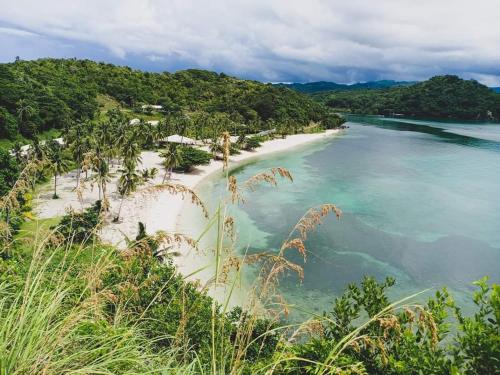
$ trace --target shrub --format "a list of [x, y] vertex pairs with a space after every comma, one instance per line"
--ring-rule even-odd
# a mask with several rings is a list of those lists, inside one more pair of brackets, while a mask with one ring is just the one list
[[261, 140], [258, 138], [260, 137], [251, 137], [247, 139], [244, 145], [244, 149], [248, 151], [253, 150], [259, 147], [261, 147]]
[[82, 212], [76, 213], [77, 212], [72, 212], [66, 215], [62, 218], [57, 230], [57, 232], [67, 239], [71, 239], [76, 242], [83, 242], [95, 237], [95, 230], [99, 227], [101, 220], [101, 201], [96, 201], [96, 203]]
[[203, 150], [187, 146], [177, 146], [176, 151], [180, 153], [181, 157], [181, 161], [179, 165], [176, 169], [184, 172], [188, 172], [194, 167], [200, 165], [205, 165], [209, 164], [212, 158], [211, 154]]

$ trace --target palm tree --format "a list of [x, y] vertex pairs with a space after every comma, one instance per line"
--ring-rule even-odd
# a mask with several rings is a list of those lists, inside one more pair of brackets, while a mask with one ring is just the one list
[[77, 166], [77, 175], [76, 188], [78, 188], [80, 180], [81, 170], [81, 166], [85, 152], [87, 151], [86, 146], [86, 141], [84, 137], [83, 131], [83, 127], [80, 123], [74, 126], [73, 131], [70, 131], [67, 138], [73, 157], [76, 162]]
[[22, 145], [20, 142], [16, 142], [11, 150], [14, 157], [19, 165], [23, 165], [25, 161], [25, 156], [22, 150]]
[[[34, 108], [31, 104], [27, 99], [21, 99], [16, 102], [17, 108], [17, 112], [19, 121], [22, 131], [23, 129], [25, 134], [27, 129], [27, 127], [26, 126], [28, 122], [33, 116], [36, 112]], [[30, 134], [30, 136], [32, 135], [34, 134]]]
[[38, 137], [35, 137], [32, 142], [31, 146], [29, 150], [30, 155], [30, 159], [32, 157], [40, 161], [42, 161], [46, 159], [47, 153], [46, 147], [41, 143]]
[[121, 149], [121, 154], [124, 160], [124, 164], [130, 163], [135, 165], [141, 161], [141, 155], [140, 157], [141, 150], [138, 143], [136, 142], [137, 136], [134, 132], [128, 138], [123, 145]]
[[119, 222], [122, 207], [125, 196], [127, 196], [131, 193], [136, 190], [140, 180], [140, 176], [136, 172], [134, 163], [126, 163], [124, 169], [120, 170], [121, 174], [118, 183], [118, 191], [121, 197], [121, 201], [117, 215], [113, 220], [115, 222]]
[[92, 177], [97, 183], [99, 191], [99, 200], [101, 200], [101, 192], [102, 196], [103, 206], [105, 210], [106, 208], [107, 199], [106, 194], [106, 188], [107, 184], [110, 180], [109, 167], [105, 159], [101, 156], [95, 156], [93, 162], [93, 171], [96, 173]]
[[160, 155], [163, 159], [162, 165], [165, 169], [165, 173], [163, 178], [162, 183], [164, 183], [168, 174], [168, 179], [170, 180], [173, 169], [181, 165], [182, 161], [182, 154], [180, 148], [170, 144], [166, 151], [162, 152]]
[[58, 199], [57, 190], [57, 177], [61, 175], [69, 170], [69, 165], [67, 161], [62, 156], [60, 149], [54, 148], [49, 156], [50, 163], [50, 167], [54, 174], [54, 190], [53, 199]]
[[159, 139], [157, 130], [156, 128], [160, 125], [154, 125], [149, 122], [146, 122], [142, 120], [141, 121], [139, 125], [140, 126], [142, 131], [141, 134], [144, 148], [147, 149], [152, 149], [156, 143], [157, 140]]

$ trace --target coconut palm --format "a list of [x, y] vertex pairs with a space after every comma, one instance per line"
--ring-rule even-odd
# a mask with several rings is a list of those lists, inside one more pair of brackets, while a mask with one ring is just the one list
[[142, 120], [141, 121], [139, 125], [140, 126], [142, 130], [141, 134], [144, 148], [147, 149], [153, 149], [158, 139], [158, 134], [157, 129], [158, 125], [154, 125], [149, 122], [146, 122]]
[[135, 164], [131, 163], [126, 163], [123, 169], [119, 170], [122, 174], [121, 175], [118, 182], [118, 191], [121, 197], [121, 200], [118, 212], [116, 216], [113, 220], [115, 222], [119, 221], [124, 198], [137, 189], [137, 187], [140, 181], [140, 176], [136, 173]]
[[13, 147], [11, 151], [14, 157], [19, 165], [23, 165], [25, 161], [25, 156], [22, 149], [22, 145], [20, 142], [16, 142]]
[[165, 169], [165, 173], [163, 178], [162, 183], [164, 183], [168, 174], [168, 179], [170, 180], [173, 169], [181, 165], [182, 161], [182, 154], [180, 148], [170, 144], [168, 148], [163, 152], [159, 155], [165, 160], [162, 161], [162, 165]]
[[137, 135], [134, 133], [132, 133], [125, 142], [122, 146], [121, 150], [121, 154], [124, 160], [124, 164], [128, 164], [128, 163], [136, 165], [142, 160], [140, 155], [141, 151], [139, 144], [137, 142]]
[[68, 161], [64, 159], [61, 151], [59, 146], [58, 148], [54, 147], [49, 154], [50, 168], [54, 174], [54, 188], [53, 199], [58, 199], [57, 190], [57, 177], [61, 175], [69, 170], [69, 166]]
[[[30, 119], [35, 115], [36, 111], [35, 109], [30, 102], [26, 99], [19, 99], [16, 104], [17, 108], [17, 112], [19, 123], [22, 129], [26, 132], [27, 128], [27, 125]], [[30, 136], [33, 134], [29, 134]]]
[[77, 169], [76, 182], [76, 188], [78, 188], [80, 180], [82, 163], [85, 152], [88, 151], [86, 147], [86, 141], [84, 137], [84, 130], [82, 124], [76, 124], [72, 130], [68, 134], [67, 141], [70, 146], [70, 148], [73, 158], [76, 162]]
[[94, 174], [91, 178], [96, 181], [99, 191], [99, 201], [102, 195], [103, 207], [105, 209], [107, 209], [107, 202], [106, 191], [107, 183], [110, 182], [110, 178], [109, 167], [104, 157], [96, 155], [93, 160], [92, 165]]

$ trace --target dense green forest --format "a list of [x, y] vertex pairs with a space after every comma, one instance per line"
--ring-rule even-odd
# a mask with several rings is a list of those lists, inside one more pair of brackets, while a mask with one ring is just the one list
[[317, 100], [337, 110], [356, 114], [399, 115], [441, 119], [449, 118], [471, 120], [500, 120], [500, 95], [489, 88], [473, 80], [463, 80], [456, 76], [447, 75], [434, 77], [426, 81], [405, 87], [395, 87], [387, 89], [346, 91], [337, 91], [320, 93], [312, 96]]
[[377, 81], [372, 81], [360, 83], [348, 84], [341, 84], [333, 82], [321, 81], [316, 82], [284, 84], [282, 83], [276, 84], [277, 86], [289, 88], [299, 92], [310, 94], [318, 93], [328, 91], [349, 91], [354, 90], [377, 89], [388, 88], [402, 86], [409, 86], [414, 84], [417, 82], [407, 81], [381, 80]]
[[28, 139], [50, 129], [62, 129], [76, 122], [97, 118], [105, 100], [126, 110], [139, 110], [142, 104], [162, 105], [165, 114], [225, 113], [237, 124], [251, 124], [258, 129], [268, 128], [268, 122], [277, 123], [290, 128], [307, 125], [311, 122], [321, 123], [326, 127], [337, 127], [339, 119], [324, 106], [294, 91], [257, 82], [238, 79], [222, 74], [199, 70], [188, 70], [175, 73], [151, 73], [113, 65], [86, 60], [66, 59], [43, 59], [34, 61], [19, 61], [0, 65], [0, 138], [15, 139], [19, 134]]

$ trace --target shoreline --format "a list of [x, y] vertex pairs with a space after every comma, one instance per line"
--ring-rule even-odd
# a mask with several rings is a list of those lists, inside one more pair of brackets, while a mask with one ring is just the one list
[[[168, 232], [178, 232], [185, 204], [191, 204], [179, 195], [175, 195], [165, 191], [148, 196], [141, 194], [142, 189], [156, 185], [161, 184], [164, 172], [161, 166], [161, 159], [157, 152], [144, 150], [139, 168], [158, 168], [158, 175], [129, 197], [124, 200], [120, 223], [106, 223], [101, 230], [101, 241], [120, 247], [124, 247], [126, 238], [135, 238], [139, 221], [145, 223], [147, 232], [151, 234], [160, 230]], [[97, 189], [88, 188], [84, 191], [82, 203], [78, 199], [74, 190], [75, 184], [75, 171], [58, 178], [58, 192], [60, 199], [52, 200], [51, 195], [50, 184], [42, 188], [36, 200], [36, 209], [39, 218], [47, 218], [63, 215], [69, 207], [79, 210], [89, 206], [98, 199]], [[284, 139], [274, 139], [264, 142], [256, 151], [241, 151], [241, 154], [230, 156], [229, 169], [233, 169], [243, 162], [248, 162], [255, 158], [290, 149], [337, 135], [341, 129], [331, 129], [321, 133], [289, 135]], [[180, 248], [178, 256], [172, 257], [179, 272], [185, 276], [196, 274], [195, 279], [208, 279], [212, 277], [212, 273], [204, 275], [204, 271], [196, 272], [202, 268], [208, 269], [206, 262], [213, 257], [200, 255], [186, 249]], [[191, 173], [172, 173], [171, 183], [183, 185], [192, 190], [209, 177], [222, 170], [223, 165], [222, 161], [212, 160], [208, 165], [195, 167]], [[110, 213], [114, 214], [118, 209], [120, 198], [114, 190], [118, 177], [117, 166], [110, 169], [114, 175], [108, 185], [110, 208]]]

